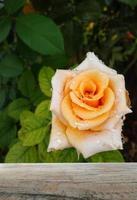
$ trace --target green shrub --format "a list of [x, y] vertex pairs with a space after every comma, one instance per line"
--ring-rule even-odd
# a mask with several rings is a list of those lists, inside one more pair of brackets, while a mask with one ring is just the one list
[[80, 62], [84, 58], [86, 51], [93, 51], [106, 63], [111, 67], [117, 66], [117, 70], [123, 73], [127, 73], [129, 69], [133, 66], [137, 59], [136, 19], [136, 10], [137, 0], [121, 0], [117, 1], [113, 0], [59, 0], [55, 1], [51, 0], [33, 0], [29, 1], [21, 0], [6, 0], [0, 2], [0, 159], [1, 162], [72, 162], [124, 161], [121, 155], [118, 151], [110, 152], [110, 160], [108, 154], [104, 153], [97, 155], [91, 159], [85, 160], [81, 157], [78, 161], [77, 155], [74, 149], [67, 150], [50, 153], [46, 152], [50, 130], [51, 120], [51, 115], [49, 108], [51, 93], [51, 85], [50, 81], [52, 76], [57, 68], [68, 68]]

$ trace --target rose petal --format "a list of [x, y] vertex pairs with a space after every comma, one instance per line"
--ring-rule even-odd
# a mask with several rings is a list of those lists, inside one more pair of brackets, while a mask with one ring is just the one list
[[103, 99], [104, 101], [103, 105], [98, 107], [95, 111], [90, 111], [83, 108], [73, 103], [72, 104], [73, 110], [75, 114], [76, 115], [83, 119], [92, 119], [98, 117], [100, 115], [101, 115], [106, 112], [110, 111], [112, 107], [114, 104], [115, 97], [113, 91], [109, 88], [107, 88], [104, 93]]
[[52, 96], [50, 109], [64, 124], [65, 122], [65, 121], [61, 113], [60, 107], [63, 97], [63, 93], [65, 82], [71, 77], [73, 73], [71, 71], [67, 70], [57, 70], [55, 74], [52, 79]]
[[80, 119], [74, 114], [69, 95], [66, 95], [63, 100], [61, 105], [61, 109], [63, 116], [70, 126], [75, 127], [73, 128], [78, 128], [80, 130], [86, 130], [91, 129], [95, 127], [100, 125], [101, 124], [108, 118], [109, 114], [109, 112], [107, 112], [101, 115], [100, 116], [90, 120], [82, 120]]
[[121, 114], [125, 115], [125, 114], [133, 112], [131, 110], [131, 108], [130, 110], [127, 104], [126, 96], [125, 81], [125, 80], [123, 75], [117, 74], [119, 75], [111, 76], [110, 77], [110, 85], [114, 92], [116, 97], [115, 110], [115, 114], [118, 113], [116, 114]]
[[109, 80], [108, 76], [104, 73], [101, 72], [97, 70], [88, 70], [83, 72], [82, 72], [74, 77], [72, 80], [70, 84], [70, 89], [73, 91], [77, 91], [75, 90], [79, 89], [81, 83], [86, 80], [88, 81], [92, 80], [95, 84], [97, 88], [97, 94], [93, 95], [92, 99], [98, 100], [102, 95], [102, 94], [107, 87], [109, 82]]
[[100, 60], [98, 58], [93, 52], [88, 52], [86, 58], [79, 66], [75, 68], [76, 71], [80, 71], [92, 69], [97, 69], [103, 72], [106, 72], [108, 74], [117, 74], [117, 72], [115, 70], [108, 67]]
[[71, 147], [71, 146], [68, 141], [66, 134], [66, 128], [55, 116], [54, 114], [52, 117], [52, 127], [51, 131], [49, 144], [48, 148], [48, 152], [55, 150], [64, 150], [62, 149], [67, 148]]
[[76, 148], [78, 152], [83, 153], [81, 154], [85, 157], [83, 158], [87, 158], [97, 153], [104, 151], [114, 150], [118, 149], [122, 149], [122, 142], [121, 135], [122, 121], [120, 121], [115, 128], [115, 129], [110, 130], [106, 130], [99, 132], [85, 131], [81, 131], [77, 129], [70, 127], [67, 128], [66, 133], [68, 137], [68, 139], [71, 145]]
[[77, 97], [80, 98], [81, 98], [82, 95], [82, 102], [87, 104], [88, 105], [92, 107], [97, 107], [99, 103], [99, 96], [101, 97], [103, 94], [104, 93], [100, 93], [100, 95], [98, 95], [98, 98], [95, 94], [97, 90], [97, 86], [91, 79], [89, 80], [83, 80], [80, 84], [79, 88], [78, 88], [80, 95], [78, 93]]
[[64, 96], [68, 94], [70, 91], [70, 85], [72, 77], [71, 77], [67, 79], [65, 84], [64, 91]]
[[128, 107], [126, 98], [126, 94], [125, 83], [124, 76], [119, 74], [118, 75], [110, 76], [110, 85], [113, 90], [114, 91], [116, 100], [115, 101], [115, 106], [114, 106], [112, 111], [108, 119], [98, 127], [97, 127], [93, 130], [101, 130], [105, 129], [110, 130], [118, 123], [121, 118], [123, 118], [122, 120], [124, 121], [125, 114], [130, 113], [132, 112], [130, 108]]
[[72, 102], [78, 105], [83, 108], [86, 108], [88, 110], [96, 110], [96, 108], [92, 106], [90, 106], [83, 102], [77, 97], [76, 93], [72, 92], [70, 92], [70, 97]]
[[84, 96], [86, 92], [86, 91], [90, 91], [92, 96], [95, 94], [97, 87], [95, 83], [94, 84], [93, 80], [89, 79], [91, 80], [86, 80], [88, 79], [84, 80], [80, 83], [79, 87], [79, 91], [82, 96]]

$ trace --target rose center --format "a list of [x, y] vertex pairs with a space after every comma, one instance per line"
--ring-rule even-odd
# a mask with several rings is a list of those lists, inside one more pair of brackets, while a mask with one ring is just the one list
[[79, 88], [80, 92], [83, 97], [92, 98], [94, 94], [96, 91], [96, 86], [94, 82], [90, 80], [91, 81], [82, 81]]
[[83, 91], [85, 97], [90, 98], [92, 98], [93, 94], [94, 96], [94, 91], [93, 91], [89, 89], [85, 89], [84, 93]]

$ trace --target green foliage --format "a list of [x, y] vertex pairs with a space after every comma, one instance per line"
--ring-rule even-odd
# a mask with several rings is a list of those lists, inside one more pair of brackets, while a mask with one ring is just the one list
[[43, 67], [40, 72], [39, 75], [39, 82], [41, 90], [46, 96], [51, 97], [51, 79], [54, 74], [54, 71], [49, 67]]
[[46, 3], [42, 0], [32, 0], [28, 1], [22, 0], [6, 0], [0, 3], [0, 162], [26, 162], [124, 162], [122, 155], [119, 151], [104, 152], [97, 154], [86, 160], [80, 155], [79, 159], [76, 151], [72, 148], [61, 151], [47, 152], [47, 149], [50, 135], [51, 123], [50, 100], [52, 91], [51, 84], [51, 79], [54, 74], [56, 68], [71, 69], [83, 59], [87, 51], [93, 51], [107, 64], [111, 67], [115, 67], [119, 72], [128, 75], [128, 72], [134, 68], [137, 60], [137, 36], [136, 21], [137, 15], [136, 11], [137, 7], [137, 0], [98, 0], [84, 0], [72, 0], [46, 1]]
[[5, 0], [5, 7], [6, 11], [10, 14], [13, 14], [14, 13], [18, 10], [24, 5], [25, 1], [26, 0]]
[[19, 99], [16, 99], [9, 104], [8, 109], [8, 115], [12, 118], [16, 120], [19, 120], [20, 116], [21, 113], [25, 110], [31, 109], [30, 108], [30, 103], [27, 99], [21, 98], [17, 98]]
[[121, 153], [119, 152], [121, 151], [115, 150], [114, 151], [102, 152], [94, 155], [88, 159], [86, 160], [89, 162], [124, 162], [124, 159]]
[[55, 151], [51, 152], [47, 152], [48, 145], [49, 141], [50, 133], [50, 128], [49, 126], [46, 132], [45, 138], [43, 140], [38, 146], [38, 150], [39, 158], [41, 162], [52, 163], [58, 163], [63, 162], [61, 163], [70, 162], [83, 162], [84, 160], [82, 156], [77, 157], [79, 156], [78, 155], [75, 149], [71, 148], [68, 149]]
[[36, 87], [36, 82], [33, 74], [30, 70], [26, 70], [21, 76], [18, 82], [18, 88], [22, 94], [23, 95], [27, 97], [31, 97], [32, 94]]
[[31, 48], [39, 52], [40, 53], [48, 55], [52, 55], [59, 54], [64, 52], [63, 41], [63, 39], [59, 29], [58, 28], [54, 23], [52, 20], [47, 17], [41, 15], [35, 14], [29, 14], [31, 15], [22, 16], [18, 17], [17, 21], [16, 30], [17, 28], [17, 33], [21, 39], [22, 40]]
[[59, 55], [45, 56], [45, 61], [46, 65], [52, 67], [54, 69], [58, 68], [62, 68], [67, 65], [68, 61], [68, 57], [64, 54], [57, 54]]
[[5, 77], [13, 77], [17, 76], [22, 73], [23, 69], [23, 64], [19, 58], [15, 55], [11, 54], [6, 55], [1, 61], [0, 64], [0, 75], [4, 76]]
[[8, 116], [6, 112], [1, 112], [0, 115], [0, 146], [1, 148], [8, 147], [13, 140], [15, 139], [16, 135], [16, 130], [17, 132], [16, 126], [13, 120]]
[[71, 148], [70, 149], [60, 150], [52, 152], [47, 152], [47, 148], [44, 146], [44, 142], [38, 145], [39, 149], [38, 150], [40, 158], [42, 162], [51, 163], [65, 163], [69, 162], [70, 163], [82, 162], [85, 160], [81, 158], [78, 158], [78, 155], [75, 149]]
[[137, 4], [137, 0], [119, 0], [119, 1], [131, 6], [131, 7], [135, 7]]
[[49, 119], [50, 121], [51, 117], [51, 112], [49, 111], [50, 107], [50, 101], [48, 100], [44, 100], [46, 101], [42, 101], [36, 108], [35, 112], [36, 116], [41, 117], [45, 119]]
[[5, 161], [7, 163], [34, 163], [38, 161], [38, 157], [36, 147], [26, 147], [21, 144], [21, 142], [20, 142], [16, 143], [16, 144], [12, 146], [10, 150], [6, 156]]
[[36, 106], [40, 104], [38, 103], [41, 103], [44, 99], [45, 101], [45, 96], [41, 91], [38, 86], [37, 88], [36, 86], [35, 91], [34, 89], [31, 93], [30, 99], [33, 105]]
[[6, 96], [6, 90], [5, 89], [1, 89], [0, 92], [0, 108], [2, 108], [5, 102]]
[[100, 18], [102, 13], [101, 14], [101, 9], [99, 3], [95, 0], [84, 0], [86, 1], [82, 1], [78, 4], [80, 5], [76, 8], [77, 16], [83, 21], [87, 21], [91, 20], [96, 21]]
[[19, 132], [19, 138], [22, 142], [24, 146], [33, 146], [40, 143], [43, 139], [45, 137], [45, 133], [48, 125], [48, 121], [44, 118], [42, 118], [39, 116], [34, 115], [34, 114], [29, 111], [24, 111], [21, 115], [21, 123], [22, 127]]
[[0, 31], [1, 29], [0, 34], [0, 41], [1, 43], [4, 39], [5, 40], [9, 33], [11, 26], [11, 20], [8, 18], [4, 16], [5, 17], [1, 17], [0, 20]]

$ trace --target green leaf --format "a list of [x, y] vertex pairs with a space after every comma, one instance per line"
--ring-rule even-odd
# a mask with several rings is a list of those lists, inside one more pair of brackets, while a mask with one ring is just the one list
[[8, 147], [9, 149], [14, 145], [19, 142], [20, 142], [18, 138], [16, 138], [18, 137], [14, 138]]
[[30, 104], [28, 100], [23, 98], [19, 98], [15, 100], [9, 104], [8, 109], [8, 115], [16, 120], [19, 120], [20, 116], [21, 113], [25, 110], [31, 109], [30, 108]]
[[4, 1], [5, 3], [5, 7], [6, 11], [10, 14], [12, 14], [16, 12], [18, 10], [24, 5], [25, 1], [26, 0], [6, 0]]
[[119, 0], [119, 1], [128, 5], [132, 7], [132, 8], [136, 6], [137, 4], [137, 0]]
[[20, 143], [22, 142], [19, 142], [17, 143], [11, 147], [7, 155], [6, 156], [5, 162], [8, 163], [36, 163], [38, 159], [36, 147], [25, 147]]
[[44, 100], [46, 101], [42, 101], [37, 107], [35, 111], [36, 116], [41, 117], [47, 119], [49, 119], [50, 121], [51, 117], [51, 113], [49, 109], [50, 109], [50, 101], [48, 100]]
[[51, 79], [54, 74], [54, 72], [52, 68], [48, 67], [44, 67], [40, 70], [39, 77], [39, 83], [41, 91], [46, 95], [46, 96], [51, 97]]
[[11, 26], [11, 20], [9, 18], [5, 17], [1, 17], [0, 20], [0, 41], [1, 43], [4, 39], [5, 40], [9, 33]]
[[21, 40], [25, 43], [31, 48], [36, 51], [43, 54], [50, 55], [60, 54], [64, 52], [64, 47], [63, 38], [60, 31], [58, 27], [50, 18], [37, 14], [28, 14], [30, 15], [22, 16], [18, 17], [17, 20], [16, 29], [17, 33]]
[[16, 56], [12, 54], [8, 54], [10, 55], [6, 55], [2, 60], [0, 63], [0, 75], [4, 76], [5, 77], [13, 77], [17, 76], [22, 73], [23, 69], [23, 64], [20, 59]]
[[5, 102], [6, 96], [6, 89], [0, 89], [0, 108], [2, 108]]
[[19, 131], [19, 138], [22, 142], [24, 146], [33, 146], [40, 143], [43, 139], [45, 137], [45, 133], [47, 129], [48, 121], [45, 120], [45, 117], [44, 119], [40, 117], [35, 116], [34, 114], [28, 111], [24, 111], [21, 115], [21, 123], [22, 127]]
[[20, 116], [20, 120], [21, 126], [25, 126], [26, 122], [27, 120], [28, 122], [28, 118], [30, 118], [34, 116], [34, 113], [30, 112], [32, 111], [26, 110], [22, 112]]
[[124, 162], [124, 159], [121, 153], [119, 152], [121, 151], [116, 150], [112, 151], [102, 152], [94, 155], [87, 159], [88, 162]]
[[18, 88], [24, 96], [29, 97], [31, 96], [33, 91], [34, 91], [36, 86], [36, 82], [33, 74], [30, 70], [26, 70], [22, 75], [19, 80], [18, 83]]
[[47, 56], [44, 57], [44, 63], [48, 66], [50, 66], [55, 69], [60, 68], [64, 68], [64, 65], [65, 67], [68, 63], [68, 57], [67, 56], [63, 54], [64, 55], [60, 54], [59, 55]]
[[35, 90], [31, 92], [30, 100], [34, 106], [36, 106], [41, 103], [41, 101], [45, 100], [45, 96], [41, 91], [39, 87], [35, 87], [37, 88]]
[[7, 112], [1, 112], [0, 115], [0, 147], [8, 147], [12, 141], [13, 140], [15, 139], [16, 135], [16, 130], [17, 132], [16, 127], [14, 121], [5, 113]]
[[51, 163], [67, 163], [67, 162], [71, 163], [76, 162], [81, 162], [84, 161], [80, 159], [79, 160], [78, 155], [75, 149], [71, 148], [63, 150], [60, 150], [52, 152], [47, 152], [47, 149], [44, 149], [44, 145], [43, 144], [39, 144], [38, 148], [39, 147], [38, 151], [39, 149], [39, 155], [40, 159], [42, 162]]
[[9, 94], [8, 92], [10, 100], [12, 100], [16, 99], [17, 91], [16, 87], [11, 87], [9, 90]]
[[30, 65], [33, 63], [35, 63], [37, 58], [39, 55], [39, 54], [23, 42], [22, 40], [18, 39], [18, 41], [16, 45], [16, 50], [18, 53], [18, 54], [22, 56], [24, 60], [28, 61]]

